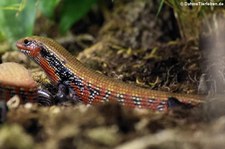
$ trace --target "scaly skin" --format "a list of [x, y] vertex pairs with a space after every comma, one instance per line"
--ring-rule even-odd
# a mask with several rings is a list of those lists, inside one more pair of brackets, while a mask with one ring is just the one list
[[112, 79], [94, 71], [86, 67], [65, 49], [55, 41], [51, 39], [43, 37], [34, 36], [32, 37], [27, 37], [19, 40], [16, 45], [19, 50], [28, 56], [41, 66], [53, 84], [57, 85], [61, 84], [67, 88], [72, 99], [75, 97], [87, 104], [92, 104], [108, 102], [109, 101], [114, 102], [118, 102], [123, 105], [130, 107], [145, 108], [157, 111], [167, 111], [170, 105], [168, 98], [172, 97], [180, 102], [185, 104], [189, 104], [194, 106], [199, 104], [203, 102], [201, 96], [195, 95], [178, 94], [174, 93], [158, 91], [151, 90], [142, 88], [115, 80]]

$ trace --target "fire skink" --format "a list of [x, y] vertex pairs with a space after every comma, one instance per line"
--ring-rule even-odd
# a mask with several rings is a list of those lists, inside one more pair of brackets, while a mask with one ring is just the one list
[[117, 102], [125, 106], [129, 107], [133, 107], [149, 109], [156, 111], [166, 111], [175, 103], [187, 104], [193, 106], [198, 105], [203, 102], [203, 97], [198, 95], [194, 95], [182, 94], [159, 91], [152, 90], [139, 87], [116, 80], [99, 73], [85, 66], [54, 40], [45, 37], [31, 36], [33, 37], [28, 37], [18, 40], [16, 44], [17, 48], [23, 53], [28, 56], [36, 62], [45, 72], [51, 81], [54, 85], [58, 85], [62, 87], [67, 90], [67, 95], [72, 99], [78, 99], [82, 101], [86, 104], [93, 104], [109, 102]]

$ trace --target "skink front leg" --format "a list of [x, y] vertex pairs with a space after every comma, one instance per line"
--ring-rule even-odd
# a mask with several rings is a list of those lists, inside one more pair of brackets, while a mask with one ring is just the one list
[[58, 91], [55, 96], [54, 99], [55, 99], [57, 103], [61, 103], [67, 101], [72, 101], [76, 103], [81, 101], [80, 100], [77, 95], [74, 89], [69, 87], [68, 83], [63, 82], [65, 83], [62, 84], [61, 82], [58, 86]]
[[58, 85], [58, 89], [56, 94], [51, 93], [47, 90], [41, 89], [38, 90], [38, 97], [37, 102], [42, 105], [50, 106], [55, 104], [59, 104], [67, 101], [71, 101], [75, 103], [80, 102], [80, 100], [76, 94], [76, 93], [73, 88], [69, 88], [67, 84], [65, 83], [59, 83]]
[[61, 84], [58, 85], [58, 90], [55, 96], [54, 97], [54, 98], [57, 104], [58, 103], [64, 102], [68, 100], [67, 97], [67, 96], [69, 92], [68, 93], [68, 88], [65, 86], [67, 85]]
[[39, 89], [38, 92], [37, 102], [42, 105], [50, 106], [56, 104], [67, 101], [68, 100], [67, 98], [68, 94], [68, 90], [65, 85], [61, 84], [60, 85], [59, 83], [57, 92], [54, 96], [54, 93], [52, 93], [47, 90], [43, 89]]

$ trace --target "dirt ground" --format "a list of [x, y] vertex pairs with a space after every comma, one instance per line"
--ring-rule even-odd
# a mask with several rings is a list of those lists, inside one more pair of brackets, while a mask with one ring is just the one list
[[[102, 12], [97, 11], [90, 13], [87, 17], [75, 24], [71, 31], [73, 35], [70, 35], [56, 39], [75, 56], [87, 66], [108, 76], [119, 80], [146, 88], [156, 90], [186, 94], [205, 94], [213, 94], [218, 96], [206, 97], [204, 105], [190, 109], [173, 109], [166, 113], [156, 112], [149, 110], [132, 109], [123, 107], [118, 104], [108, 104], [88, 107], [82, 104], [75, 105], [69, 104], [46, 106], [29, 103], [8, 109], [6, 120], [0, 126], [0, 148], [5, 149], [28, 149], [33, 148], [37, 149], [41, 148], [56, 149], [103, 149], [107, 148], [126, 149], [199, 149], [224, 148], [225, 144], [224, 140], [225, 120], [223, 106], [223, 94], [218, 94], [215, 93], [224, 91], [219, 89], [211, 88], [211, 82], [222, 82], [220, 78], [208, 74], [210, 70], [217, 70], [212, 61], [207, 59], [207, 52], [214, 47], [225, 48], [223, 41], [215, 41], [212, 43], [220, 43], [212, 47], [208, 46], [210, 41], [209, 37], [215, 39], [218, 35], [210, 36], [204, 34], [198, 39], [192, 38], [183, 40], [179, 30], [179, 26], [171, 8], [164, 6], [159, 15], [155, 16], [158, 10], [159, 3], [143, 1], [133, 1], [129, 2], [125, 0], [120, 2], [115, 2], [114, 6], [110, 6]], [[34, 79], [38, 81], [40, 85], [48, 89], [53, 87], [49, 85], [47, 80], [40, 68], [19, 53], [15, 52], [9, 52], [2, 57], [2, 61], [14, 61], [21, 62], [33, 72]], [[221, 64], [220, 54], [213, 60], [217, 59], [215, 66]], [[220, 72], [225, 72], [222, 67]], [[220, 35], [225, 35], [223, 31]], [[55, 34], [49, 34], [50, 37]]]

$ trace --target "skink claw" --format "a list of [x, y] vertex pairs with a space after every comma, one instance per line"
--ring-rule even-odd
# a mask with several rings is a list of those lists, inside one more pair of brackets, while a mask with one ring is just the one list
[[54, 104], [54, 100], [52, 99], [54, 99], [51, 93], [46, 90], [41, 89], [39, 90], [38, 91], [38, 98], [37, 102], [42, 105], [49, 106], [53, 105]]

